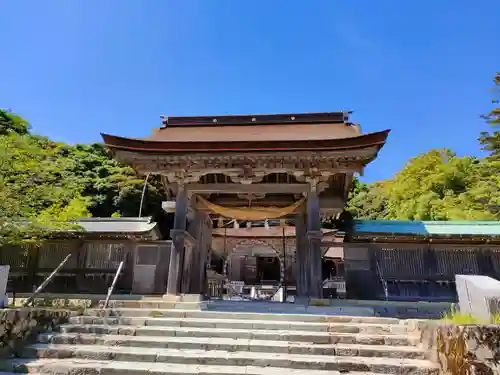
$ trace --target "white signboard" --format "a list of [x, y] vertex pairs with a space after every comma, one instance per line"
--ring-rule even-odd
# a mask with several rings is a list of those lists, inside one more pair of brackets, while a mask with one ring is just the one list
[[6, 292], [9, 273], [10, 267], [9, 265], [3, 265], [1, 266], [0, 267], [0, 303], [2, 307], [6, 307], [5, 305], [5, 301], [7, 300], [6, 296]]

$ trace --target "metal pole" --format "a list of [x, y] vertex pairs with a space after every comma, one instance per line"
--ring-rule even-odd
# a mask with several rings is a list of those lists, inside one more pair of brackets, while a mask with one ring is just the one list
[[106, 309], [108, 305], [110, 298], [120, 274], [124, 263], [125, 262], [121, 261], [114, 278], [112, 283], [110, 287], [108, 290], [107, 296], [104, 304], [103, 309]]
[[71, 254], [68, 254], [65, 258], [57, 267], [44, 281], [23, 304], [24, 307], [27, 307], [34, 299], [50, 282], [54, 277], [66, 263], [71, 256]]
[[377, 269], [379, 276], [380, 279], [383, 287], [384, 288], [384, 292], [386, 301], [388, 300], [388, 290], [387, 281], [382, 278], [382, 273], [377, 259], [376, 263]]
[[139, 213], [138, 217], [140, 218], [142, 214], [142, 210], [145, 193], [146, 192], [148, 179], [151, 173], [152, 172], [148, 172], [146, 176], [142, 192], [141, 197], [139, 212]]

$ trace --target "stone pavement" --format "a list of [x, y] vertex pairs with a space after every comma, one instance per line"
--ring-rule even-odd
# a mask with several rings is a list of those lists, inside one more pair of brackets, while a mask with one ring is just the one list
[[343, 373], [354, 375], [396, 374], [405, 375], [436, 375], [438, 369], [408, 335], [406, 322], [397, 319], [368, 316], [351, 316], [245, 312], [251, 302], [246, 302], [245, 308], [234, 308], [240, 311], [213, 311], [201, 303], [182, 301], [173, 302], [159, 299], [144, 301], [113, 301], [109, 310], [88, 309], [85, 315], [72, 318], [56, 332], [40, 334], [37, 343], [24, 348], [23, 358], [10, 360], [2, 363], [0, 370], [11, 372], [25, 372], [41, 374], [101, 375], [192, 374], [215, 375], [223, 374], [250, 375], [336, 375]]

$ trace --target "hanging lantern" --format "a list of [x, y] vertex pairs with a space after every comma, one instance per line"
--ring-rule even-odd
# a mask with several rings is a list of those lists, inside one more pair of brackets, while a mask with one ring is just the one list
[[222, 228], [224, 225], [224, 221], [222, 217], [219, 217], [218, 220], [217, 224], [218, 228]]
[[280, 219], [280, 227], [282, 227], [282, 228], [286, 226], [286, 222], [285, 219]]
[[251, 229], [252, 225], [251, 221], [247, 221], [246, 225], [247, 229]]
[[239, 224], [237, 220], [234, 220], [233, 225], [234, 225], [234, 229], [238, 229], [239, 228]]

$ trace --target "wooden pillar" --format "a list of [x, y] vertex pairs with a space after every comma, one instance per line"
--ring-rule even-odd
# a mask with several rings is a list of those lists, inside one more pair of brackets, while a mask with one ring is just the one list
[[296, 242], [295, 269], [296, 289], [296, 293], [297, 297], [305, 297], [308, 289], [307, 282], [308, 284], [307, 273], [305, 266], [307, 246], [306, 239], [306, 217], [304, 213], [300, 212], [295, 219]]
[[188, 232], [194, 239], [195, 245], [187, 250], [185, 255], [182, 288], [181, 293], [199, 294], [203, 294], [206, 286], [206, 271], [209, 251], [211, 244], [212, 236], [212, 222], [208, 214], [200, 211], [196, 211], [193, 220], [189, 225]]
[[316, 181], [312, 181], [310, 190], [307, 197], [307, 242], [308, 248], [306, 254], [306, 262], [305, 262], [308, 281], [306, 295], [311, 298], [322, 298], [323, 291], [322, 268], [321, 234], [320, 204], [316, 188]]
[[199, 240], [197, 239], [199, 251], [198, 255], [199, 259], [198, 274], [197, 284], [195, 286], [195, 292], [199, 294], [205, 294], [207, 290], [208, 286], [207, 274], [207, 270], [210, 266], [210, 260], [211, 254], [210, 254], [212, 242], [212, 228], [213, 224], [211, 218], [205, 211], [202, 215], [201, 236]]
[[[208, 283], [207, 272], [209, 268], [210, 270], [210, 266], [212, 259], [212, 236], [213, 224], [212, 220], [208, 214], [205, 214], [205, 223], [206, 223], [205, 227], [206, 233], [205, 231], [204, 242], [206, 251], [204, 255], [205, 255], [205, 261], [200, 265], [201, 283], [201, 289], [204, 294], [208, 289]], [[203, 260], [203, 253], [202, 258]]]
[[179, 184], [176, 199], [174, 226], [172, 233], [176, 233], [172, 238], [170, 259], [167, 289], [167, 294], [174, 295], [178, 294], [180, 291], [180, 279], [179, 279], [181, 268], [181, 254], [184, 249], [184, 233], [186, 229], [187, 195], [184, 184]]
[[200, 215], [196, 212], [193, 218], [189, 224], [187, 230], [188, 233], [195, 239], [196, 243], [194, 246], [189, 246], [185, 247], [184, 257], [183, 262], [183, 268], [181, 284], [181, 293], [186, 294], [191, 293], [192, 285], [196, 281], [193, 279], [197, 277], [196, 267], [197, 269], [197, 259], [196, 255], [198, 251], [198, 241], [201, 224], [200, 221]]

